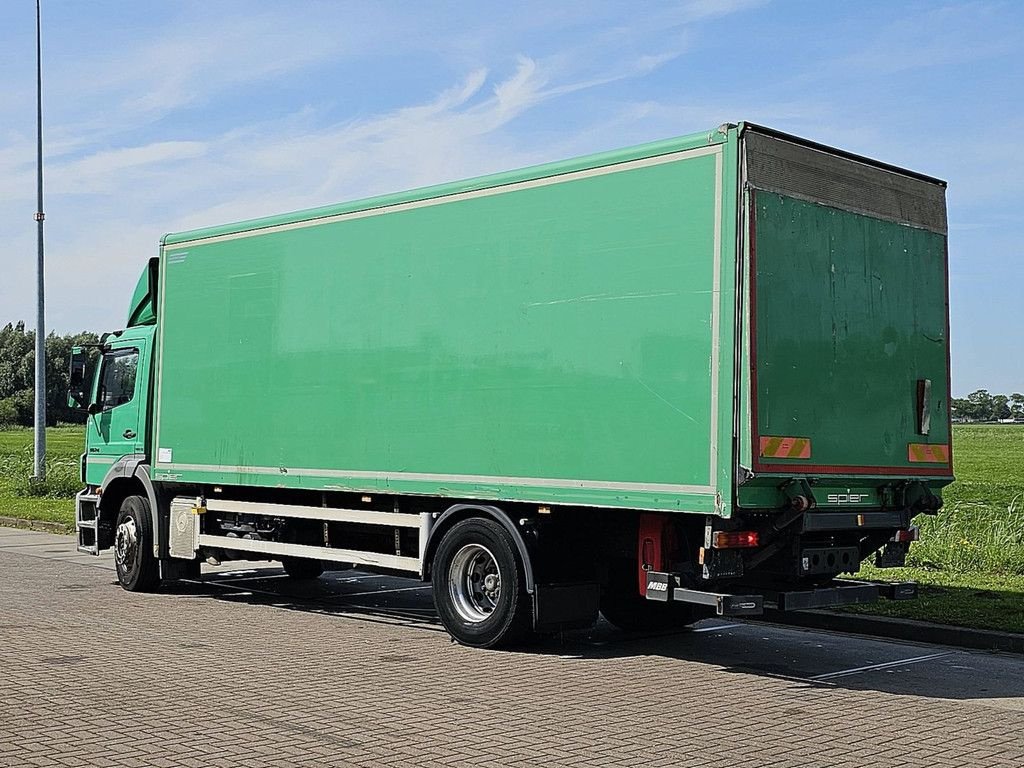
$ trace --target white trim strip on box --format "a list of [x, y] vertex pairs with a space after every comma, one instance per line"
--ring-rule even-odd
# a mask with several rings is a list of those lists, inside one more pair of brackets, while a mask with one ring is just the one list
[[452, 194], [325, 216], [289, 223], [259, 227], [243, 231], [205, 237], [164, 245], [165, 252], [182, 248], [191, 248], [197, 245], [228, 241], [276, 232], [299, 229], [347, 220], [367, 218], [385, 214], [418, 209], [459, 201], [486, 197], [620, 172], [659, 165], [690, 158], [716, 154], [721, 156], [721, 145], [716, 144], [582, 170]]
[[278, 517], [285, 517], [343, 522], [361, 523], [418, 529], [421, 523], [419, 514], [415, 514], [370, 510], [359, 510], [297, 505], [212, 499], [207, 498], [206, 505], [207, 510], [245, 514], [254, 514]]
[[714, 493], [714, 488], [706, 486], [547, 478], [450, 474], [378, 471], [318, 469], [194, 464], [174, 463], [157, 465], [156, 472], [192, 471], [243, 474], [290, 475], [305, 477], [349, 478], [359, 480], [381, 480], [489, 485], [507, 485], [554, 488], [646, 492], [689, 493]]

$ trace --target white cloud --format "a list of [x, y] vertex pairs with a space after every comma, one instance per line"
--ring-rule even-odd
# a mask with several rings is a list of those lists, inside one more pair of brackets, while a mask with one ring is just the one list
[[51, 194], [112, 194], [121, 191], [140, 175], [149, 176], [153, 166], [175, 163], [202, 157], [208, 148], [205, 142], [195, 141], [168, 141], [154, 143], [142, 146], [100, 151], [79, 159], [53, 164], [48, 175]]
[[[150, 38], [139, 37], [70, 66], [50, 80], [49, 99], [59, 105], [47, 129], [48, 324], [59, 329], [108, 328], [123, 323], [126, 302], [145, 259], [154, 254], [162, 233], [271, 214], [552, 160], [599, 144], [603, 149], [626, 143], [614, 133], [599, 140], [584, 127], [605, 122], [603, 115], [584, 121], [579, 137], [552, 141], [515, 130], [513, 124], [546, 105], [626, 79], [643, 77], [682, 54], [689, 42], [685, 25], [751, 4], [698, 2], [654, 10], [624, 26], [606, 22], [622, 9], [594, 8], [606, 20], [555, 10], [509, 16], [509, 28], [493, 30], [495, 50], [459, 48], [458, 36], [429, 34], [436, 22], [429, 13], [389, 16], [385, 25], [370, 11], [339, 26], [340, 11], [318, 25], [291, 13], [255, 14], [240, 23], [233, 14], [199, 24], [178, 22]], [[217, 99], [243, 92], [254, 96], [274, 78], [299, 77], [310, 68], [361, 55], [373, 63], [389, 48], [460, 62], [457, 75], [433, 96], [361, 117], [329, 120], [320, 104], [291, 104], [289, 112], [242, 124], [217, 108]], [[27, 133], [0, 143], [0, 207], [0, 226], [19, 229], [4, 260], [18, 262], [0, 272], [0, 317], [30, 317], [34, 241], [31, 228], [15, 224], [34, 210], [34, 137]], [[596, 23], [571, 43], [543, 41], [544, 33]], [[210, 114], [220, 127], [211, 131], [201, 119], [177, 125], [176, 116]], [[514, 28], [529, 32], [520, 50], [508, 50]], [[459, 34], [465, 39], [488, 40], [476, 26]]]

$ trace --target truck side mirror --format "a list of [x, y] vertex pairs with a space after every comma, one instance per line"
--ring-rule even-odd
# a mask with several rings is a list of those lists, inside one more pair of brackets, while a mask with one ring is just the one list
[[79, 347], [73, 347], [69, 374], [68, 407], [82, 410], [87, 408], [89, 387], [88, 376], [88, 352]]

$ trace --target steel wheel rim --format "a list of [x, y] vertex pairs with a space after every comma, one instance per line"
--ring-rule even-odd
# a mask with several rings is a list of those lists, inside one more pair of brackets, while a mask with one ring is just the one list
[[124, 570], [131, 570], [137, 558], [138, 552], [138, 530], [134, 519], [128, 517], [117, 526], [114, 543], [115, 557]]
[[456, 553], [449, 568], [448, 581], [449, 596], [454, 607], [460, 618], [470, 623], [479, 623], [489, 619], [501, 598], [501, 577], [496, 560], [490, 550], [479, 544], [467, 544]]

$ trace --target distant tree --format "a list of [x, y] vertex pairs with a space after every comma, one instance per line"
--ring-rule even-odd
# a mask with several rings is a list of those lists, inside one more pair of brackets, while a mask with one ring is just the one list
[[[25, 330], [24, 321], [0, 327], [0, 425], [15, 425], [30, 426], [34, 420], [35, 332]], [[99, 340], [95, 333], [68, 334], [60, 337], [52, 332], [46, 339], [46, 386], [47, 422], [51, 426], [59, 422], [84, 422], [84, 414], [67, 407], [66, 401], [71, 350], [74, 346], [85, 343], [95, 343]]]
[[19, 425], [18, 412], [13, 400], [13, 398], [0, 399], [0, 429]]
[[985, 389], [981, 389], [973, 392], [967, 396], [971, 409], [970, 419], [976, 421], [989, 421], [993, 419], [993, 415], [994, 407], [992, 395]]
[[987, 390], [981, 389], [971, 393], [965, 398], [951, 398], [951, 414], [954, 419], [964, 421], [979, 422], [1012, 419], [1024, 419], [1024, 394], [1014, 393], [1008, 396], [1001, 394], [992, 394]]
[[1008, 397], [1004, 395], [992, 395], [992, 420], [1001, 420], [1009, 418], [1011, 414]]
[[973, 412], [973, 407], [969, 400], [965, 398], [951, 398], [951, 417], [956, 420], [971, 420], [971, 415]]
[[1010, 404], [1010, 415], [1015, 419], [1024, 419], [1024, 394], [1018, 393], [1014, 393], [1009, 396]]

